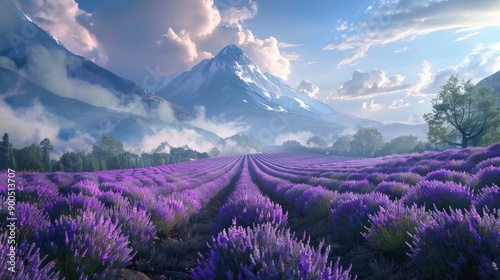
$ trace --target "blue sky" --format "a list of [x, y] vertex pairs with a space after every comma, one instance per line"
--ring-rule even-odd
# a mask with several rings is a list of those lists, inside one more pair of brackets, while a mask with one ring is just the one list
[[423, 123], [422, 115], [431, 109], [430, 101], [450, 75], [455, 74], [461, 78], [476, 81], [500, 70], [500, 1], [495, 0], [349, 1], [328, 1], [242, 0], [197, 0], [171, 1], [149, 0], [47, 0], [43, 7], [40, 1], [18, 1], [18, 5], [37, 20], [39, 24], [59, 39], [74, 53], [82, 55], [119, 74], [140, 83], [153, 72], [160, 76], [188, 70], [201, 60], [212, 57], [227, 44], [233, 43], [241, 47], [257, 64], [261, 69], [286, 79], [288, 84], [307, 94], [325, 102], [338, 111], [384, 122]]

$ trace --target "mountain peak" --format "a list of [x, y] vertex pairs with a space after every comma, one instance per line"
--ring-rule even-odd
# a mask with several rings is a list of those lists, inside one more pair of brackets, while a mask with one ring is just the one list
[[238, 54], [240, 55], [245, 53], [239, 48], [239, 47], [234, 44], [229, 44], [220, 51], [218, 55]]

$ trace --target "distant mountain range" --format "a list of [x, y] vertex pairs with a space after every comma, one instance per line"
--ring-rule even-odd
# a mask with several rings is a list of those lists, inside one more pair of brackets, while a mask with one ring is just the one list
[[[121, 77], [69, 51], [57, 40], [37, 25], [33, 19], [19, 10], [9, 1], [0, 1], [0, 98], [15, 111], [22, 112], [40, 104], [52, 125], [60, 130], [59, 137], [66, 139], [79, 132], [87, 133], [96, 137], [107, 134], [132, 143], [163, 130], [181, 131], [188, 129], [210, 143], [217, 143], [220, 135], [215, 126], [206, 125], [206, 120], [199, 121], [200, 117], [210, 119], [214, 123], [244, 126], [240, 133], [253, 135], [264, 144], [275, 144], [279, 135], [292, 135], [306, 132], [324, 138], [362, 127], [373, 127], [379, 129], [387, 139], [402, 135], [413, 134], [421, 137], [425, 135], [426, 125], [415, 126], [400, 124], [383, 124], [338, 112], [322, 102], [294, 90], [281, 79], [268, 73], [263, 73], [259, 68], [241, 49], [234, 45], [227, 46], [213, 58], [204, 60], [189, 71], [163, 78], [154, 84], [142, 86]], [[180, 146], [185, 143], [169, 143]]]
[[498, 103], [497, 103], [500, 107], [500, 71], [497, 72], [481, 80], [478, 84], [479, 85], [491, 86], [492, 87], [494, 92], [498, 97]]

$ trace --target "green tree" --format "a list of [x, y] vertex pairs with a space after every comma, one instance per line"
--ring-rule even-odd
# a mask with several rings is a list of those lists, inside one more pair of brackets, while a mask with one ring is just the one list
[[44, 170], [44, 166], [42, 162], [42, 152], [40, 148], [37, 144], [34, 143], [30, 145], [15, 151], [17, 161], [19, 170], [32, 171], [40, 172]]
[[318, 136], [313, 136], [309, 138], [306, 144], [308, 146], [324, 147], [327, 146], [327, 142], [323, 139]]
[[2, 141], [0, 141], [0, 170], [9, 169], [7, 168], [15, 169], [17, 168], [16, 159], [14, 155], [13, 145], [10, 141], [8, 133], [4, 133], [3, 138], [2, 136]]
[[125, 152], [122, 142], [115, 138], [106, 135], [102, 135], [100, 139], [93, 145], [92, 151], [92, 155], [96, 157], [99, 161], [99, 170], [115, 169], [119, 169], [121, 168], [119, 156], [120, 154]]
[[51, 167], [50, 152], [54, 149], [49, 139], [47, 137], [40, 142], [40, 146], [42, 150], [42, 163], [44, 167], [44, 171], [46, 172], [50, 172], [52, 168]]
[[418, 143], [418, 138], [415, 136], [410, 135], [408, 136], [399, 136], [393, 139], [386, 143], [380, 151], [379, 154], [382, 155], [398, 154], [409, 153], [413, 151], [417, 145]]
[[353, 137], [352, 141], [350, 143], [350, 151], [353, 155], [365, 157], [369, 157], [373, 156], [376, 152], [382, 148], [384, 144], [382, 135], [377, 129], [371, 128], [360, 128]]
[[460, 82], [456, 76], [451, 76], [441, 90], [436, 98], [432, 100], [433, 107], [432, 112], [424, 115], [424, 117], [429, 126], [428, 139], [431, 143], [438, 145], [446, 144], [466, 148], [472, 140], [479, 142], [480, 138], [486, 135], [491, 131], [496, 131], [500, 121], [500, 117], [498, 108], [496, 104], [497, 98], [493, 93], [491, 87], [479, 86], [472, 85], [471, 80]]
[[352, 140], [352, 136], [347, 135], [343, 135], [336, 139], [332, 146], [332, 152], [333, 154], [342, 155], [346, 155], [349, 153], [350, 145], [350, 144]]
[[61, 156], [60, 161], [62, 165], [65, 172], [82, 172], [83, 170], [83, 162], [82, 157], [78, 154], [74, 152], [66, 152]]

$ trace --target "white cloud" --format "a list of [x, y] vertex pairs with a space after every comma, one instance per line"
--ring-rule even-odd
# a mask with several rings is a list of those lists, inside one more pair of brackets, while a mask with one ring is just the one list
[[394, 99], [396, 100], [392, 100], [392, 102], [390, 106], [388, 108], [393, 110], [400, 109], [406, 107], [407, 107], [411, 104], [408, 102], [406, 102], [402, 99]]
[[94, 61], [101, 63], [106, 63], [107, 59], [106, 54], [95, 37], [86, 27], [82, 25], [80, 19], [85, 16], [85, 12], [79, 9], [77, 3], [73, 0], [15, 0], [16, 5], [22, 10], [27, 13], [44, 29], [50, 32], [53, 36], [57, 38], [70, 50], [76, 54], [84, 56]]
[[347, 21], [343, 21], [343, 22], [338, 21], [339, 24], [340, 22], [340, 25], [336, 27], [337, 32], [338, 31], [342, 31], [346, 29], [347, 29]]
[[5, 103], [4, 99], [0, 99], [0, 130], [2, 133], [8, 133], [11, 141], [17, 149], [30, 145], [33, 143], [39, 144], [45, 137], [49, 139], [54, 147], [53, 157], [58, 158], [63, 152], [70, 151], [79, 151], [84, 150], [88, 152], [92, 150], [92, 144], [96, 141], [93, 137], [87, 134], [82, 133], [78, 133], [73, 137], [67, 141], [59, 139], [58, 135], [60, 129], [57, 123], [53, 117], [45, 111], [41, 105], [37, 103], [32, 107], [21, 110], [14, 111], [9, 105]]
[[299, 83], [299, 84], [295, 86], [295, 90], [298, 92], [306, 94], [311, 97], [315, 99], [320, 90], [318, 86], [309, 81], [305, 80], [304, 80]]
[[378, 7], [373, 10], [372, 17], [365, 21], [359, 22], [354, 34], [350, 34], [340, 42], [327, 45], [324, 50], [337, 50], [345, 53], [345, 57], [339, 62], [337, 66], [351, 65], [364, 56], [369, 49], [374, 46], [388, 44], [406, 39], [411, 40], [420, 36], [443, 30], [455, 30], [459, 32], [473, 31], [492, 26], [500, 26], [498, 15], [500, 11], [500, 1], [482, 0], [475, 1], [465, 0], [455, 0], [441, 1], [435, 0], [413, 1], [399, 0], [397, 1], [381, 1]]
[[206, 119], [206, 112], [205, 107], [201, 106], [197, 108], [196, 118], [187, 122], [192, 125], [214, 133], [221, 137], [229, 137], [238, 133], [246, 131], [251, 127], [243, 123], [240, 123], [238, 119], [232, 121], [228, 121], [213, 119]]
[[193, 129], [183, 129], [179, 130], [175, 129], [165, 129], [160, 131], [155, 131], [153, 135], [146, 136], [138, 143], [124, 143], [125, 148], [134, 153], [150, 152], [159, 146], [163, 142], [168, 142], [170, 146], [179, 147], [186, 145], [199, 152], [208, 152], [214, 146], [212, 142], [207, 141], [206, 137]]
[[408, 49], [408, 47], [403, 47], [394, 51], [396, 52], [394, 53], [399, 53], [406, 52]]
[[[50, 52], [42, 46], [30, 46], [27, 51], [27, 62], [25, 67], [20, 69], [14, 68], [11, 69], [23, 77], [57, 95], [78, 100], [96, 107], [105, 107], [117, 111], [131, 113], [146, 117], [154, 117], [169, 122], [174, 120], [173, 112], [167, 103], [162, 103], [157, 109], [150, 109], [148, 105], [142, 102], [141, 98], [137, 95], [132, 95], [133, 93], [123, 93], [114, 91], [95, 84], [91, 84], [85, 81], [69, 77], [67, 68], [79, 67], [80, 61], [74, 57], [68, 56], [62, 51], [56, 51]], [[5, 56], [2, 60], [4, 65], [9, 65]]]
[[363, 102], [362, 105], [362, 110], [372, 112], [378, 111], [382, 109], [382, 105], [379, 103], [375, 103], [374, 99], [373, 101], [372, 99], [370, 103], [366, 102]]
[[341, 98], [368, 98], [376, 95], [383, 94], [392, 93], [396, 91], [400, 91], [408, 86], [403, 83], [406, 77], [396, 74], [392, 76], [388, 77], [383, 69], [375, 69], [369, 72], [363, 72], [359, 70], [354, 71], [351, 78], [338, 89], [338, 93]]
[[315, 135], [311, 132], [307, 131], [303, 131], [295, 133], [288, 132], [290, 133], [279, 134], [275, 136], [274, 143], [276, 145], [282, 145], [284, 141], [291, 140], [295, 140], [299, 142], [303, 145], [305, 145], [310, 137], [314, 136]]
[[473, 36], [480, 34], [480, 32], [473, 32], [475, 33], [470, 33], [464, 36], [462, 36], [456, 39], [455, 42], [462, 41], [467, 39]]

